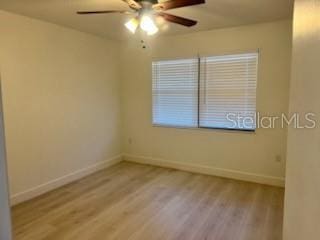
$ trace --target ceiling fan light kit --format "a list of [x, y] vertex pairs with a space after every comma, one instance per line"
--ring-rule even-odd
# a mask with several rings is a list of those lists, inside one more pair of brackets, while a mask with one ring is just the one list
[[126, 28], [131, 32], [134, 34], [136, 31], [139, 25], [139, 20], [136, 18], [132, 18], [131, 20], [126, 23], [125, 24]]
[[103, 14], [112, 13], [133, 14], [137, 15], [125, 24], [125, 26], [130, 32], [134, 34], [139, 27], [149, 35], [153, 35], [157, 33], [159, 29], [154, 20], [154, 17], [160, 17], [169, 22], [181, 25], [188, 27], [191, 27], [197, 24], [197, 21], [181, 17], [166, 13], [164, 11], [172, 9], [190, 6], [195, 5], [204, 4], [206, 0], [171, 0], [159, 3], [158, 0], [121, 0], [128, 4], [132, 11], [133, 12], [122, 11], [124, 10], [115, 10], [93, 11], [80, 11], [76, 13], [81, 14]]
[[141, 24], [140, 22], [141, 29], [145, 31], [149, 35], [153, 35], [159, 31], [158, 27], [156, 25], [151, 17], [147, 15], [143, 15], [141, 18]]
[[137, 17], [133, 18], [125, 24], [126, 28], [132, 33], [135, 34], [136, 31], [139, 26], [140, 26], [141, 29], [147, 33], [147, 35], [152, 35], [156, 34], [159, 30], [151, 16], [145, 14], [141, 16], [143, 17]]

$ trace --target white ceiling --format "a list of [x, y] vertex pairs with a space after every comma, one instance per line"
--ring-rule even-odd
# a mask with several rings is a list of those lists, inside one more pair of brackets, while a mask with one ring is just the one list
[[[130, 35], [123, 25], [129, 16], [118, 14], [95, 15], [85, 16], [75, 14], [79, 10], [125, 10], [129, 7], [120, 0], [0, 0], [0, 9], [9, 11], [39, 19], [76, 29], [82, 31], [113, 39], [120, 40], [124, 39]], [[206, 4], [202, 5], [183, 8], [167, 11], [173, 14], [193, 19], [199, 22], [197, 26], [190, 28], [179, 26], [175, 24], [165, 24], [162, 29], [161, 34], [178, 34], [211, 29], [229, 27], [250, 24], [273, 21], [283, 19], [291, 19], [293, 10], [293, 0], [206, 0]]]

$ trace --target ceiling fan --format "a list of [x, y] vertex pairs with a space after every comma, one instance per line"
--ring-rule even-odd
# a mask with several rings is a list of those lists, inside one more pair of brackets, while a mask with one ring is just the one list
[[126, 3], [127, 3], [132, 11], [114, 10], [92, 11], [78, 11], [77, 13], [82, 15], [87, 14], [106, 14], [110, 13], [133, 14], [137, 15], [124, 25], [133, 33], [135, 33], [138, 27], [139, 27], [149, 35], [152, 35], [158, 32], [158, 28], [154, 21], [154, 17], [160, 17], [166, 20], [166, 21], [181, 25], [188, 27], [191, 27], [197, 24], [197, 21], [169, 14], [163, 11], [172, 9], [195, 5], [204, 4], [206, 0], [171, 0], [160, 2], [157, 0], [121, 0]]

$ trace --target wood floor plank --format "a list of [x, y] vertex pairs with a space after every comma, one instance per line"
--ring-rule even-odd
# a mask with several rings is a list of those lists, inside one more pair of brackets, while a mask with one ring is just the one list
[[[128, 218], [136, 212], [141, 210], [145, 207], [148, 202], [155, 201], [158, 199], [156, 197], [161, 194], [158, 192], [157, 183], [163, 183], [165, 179], [162, 178], [166, 176], [166, 172], [161, 169], [161, 174], [157, 176], [149, 182], [145, 182], [142, 187], [131, 195], [124, 198], [120, 201], [113, 205], [108, 211], [104, 211], [97, 215], [92, 221], [88, 221], [86, 226], [85, 226], [77, 232], [72, 234], [64, 239], [78, 239], [79, 237], [83, 237], [97, 239], [105, 239], [104, 236], [108, 234], [108, 239], [116, 229], [119, 224], [123, 224], [127, 218]], [[183, 174], [186, 181], [191, 177], [190, 174]], [[85, 230], [90, 228], [90, 231]]]
[[177, 172], [172, 174], [165, 179], [161, 178], [157, 180], [162, 186], [153, 185], [142, 194], [135, 199], [130, 202], [125, 202], [119, 207], [123, 210], [125, 214], [120, 215], [116, 213], [119, 212], [119, 208], [116, 212], [115, 217], [112, 218], [117, 221], [111, 221], [112, 223], [111, 228], [107, 231], [102, 227], [99, 233], [94, 236], [98, 239], [99, 236], [108, 235], [108, 239], [129, 239], [131, 234], [127, 236], [127, 233], [134, 231], [139, 227], [140, 227], [152, 217], [152, 213], [160, 211], [163, 207], [167, 205], [169, 201], [173, 194], [177, 194], [181, 189], [181, 187], [188, 183], [193, 178], [191, 174], [182, 173]]
[[[21, 228], [19, 227], [43, 215], [43, 213], [59, 207], [76, 199], [103, 185], [110, 180], [113, 175], [122, 177], [118, 174], [120, 170], [122, 174], [128, 168], [125, 162], [99, 172], [95, 174], [72, 183], [50, 192], [34, 199], [21, 204], [15, 207], [13, 213], [13, 217], [17, 220], [14, 222], [17, 228]], [[26, 213], [30, 211], [30, 208], [34, 210], [31, 216]], [[15, 218], [15, 215], [20, 216], [17, 218]]]
[[143, 239], [154, 240], [254, 240], [281, 240], [283, 211], [283, 189], [274, 187], [191, 173], [158, 167], [123, 162], [112, 167], [50, 192], [13, 208], [14, 240], [87, 240], [91, 239], [100, 240], [139, 240]]

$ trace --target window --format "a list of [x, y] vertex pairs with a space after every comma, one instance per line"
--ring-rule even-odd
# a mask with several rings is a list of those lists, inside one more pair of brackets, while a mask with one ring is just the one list
[[207, 57], [201, 58], [200, 97], [200, 127], [253, 130], [255, 129], [256, 93], [257, 71], [258, 53], [251, 53], [249, 54], [245, 54]]
[[197, 127], [198, 125], [198, 58], [192, 59], [176, 60], [156, 62], [153, 63], [153, 124], [161, 125], [187, 127]]
[[245, 53], [247, 54], [228, 55], [196, 58], [190, 59], [163, 61], [153, 62], [153, 124], [159, 125], [183, 127], [214, 128], [249, 130], [255, 130], [256, 93], [258, 62], [258, 53]]

